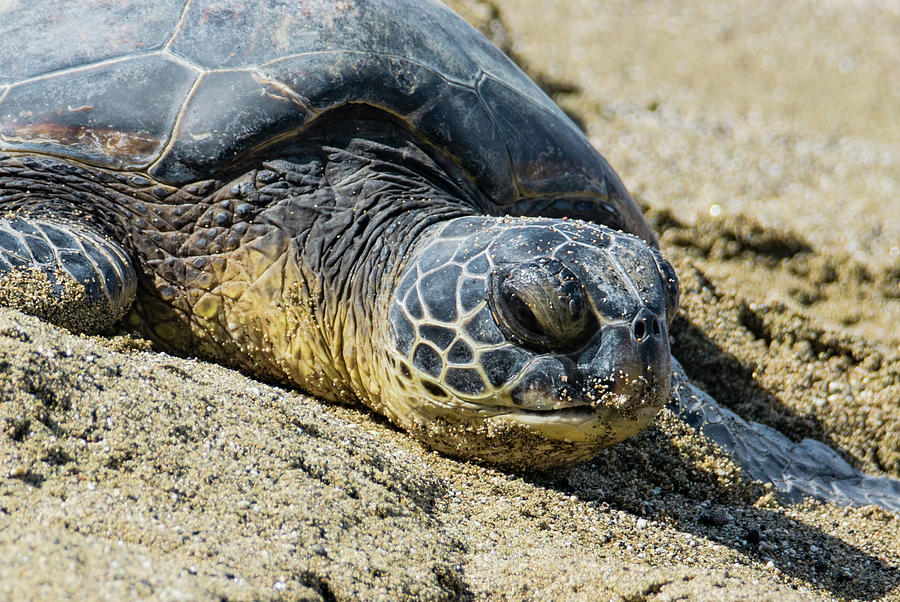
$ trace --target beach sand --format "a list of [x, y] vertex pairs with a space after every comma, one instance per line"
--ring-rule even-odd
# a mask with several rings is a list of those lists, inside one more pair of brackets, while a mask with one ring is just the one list
[[[167, 355], [130, 336], [78, 336], [10, 309], [0, 313], [0, 599], [298, 599], [673, 600], [900, 599], [900, 516], [875, 507], [849, 508], [814, 501], [785, 505], [770, 486], [750, 480], [728, 456], [664, 409], [653, 427], [589, 462], [550, 474], [524, 474], [446, 458], [425, 448], [365, 409], [335, 406], [209, 363]], [[642, 204], [681, 280], [684, 296], [672, 330], [673, 351], [693, 380], [740, 416], [775, 427], [796, 441], [811, 436], [837, 449], [848, 462], [873, 474], [900, 476], [900, 250], [900, 55], [900, 14], [889, 2], [819, 2], [568, 2], [549, 10], [538, 0], [457, 1], [451, 4], [518, 60], [581, 125]]]

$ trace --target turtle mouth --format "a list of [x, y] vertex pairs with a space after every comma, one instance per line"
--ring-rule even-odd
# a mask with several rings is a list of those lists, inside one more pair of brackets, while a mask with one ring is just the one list
[[645, 403], [631, 404], [599, 405], [594, 403], [586, 403], [562, 408], [550, 409], [507, 408], [488, 417], [488, 422], [512, 424], [541, 436], [546, 440], [556, 441], [599, 449], [619, 442], [637, 433], [650, 424], [663, 404], [649, 401]]
[[615, 377], [593, 378], [580, 378], [571, 372], [552, 374], [546, 370], [540, 370], [514, 388], [511, 394], [512, 406], [495, 406], [483, 413], [490, 422], [514, 423], [551, 440], [602, 447], [616, 443], [635, 434], [650, 423], [669, 398], [669, 378], [656, 378], [651, 374], [617, 373]]
[[668, 378], [661, 382], [653, 375], [644, 371], [619, 369], [614, 374], [601, 377], [587, 376], [571, 362], [559, 361], [552, 363], [548, 362], [533, 371], [510, 391], [510, 400], [515, 409], [540, 415], [577, 409], [587, 413], [595, 412], [602, 409], [622, 411], [637, 409], [646, 405], [659, 407], [661, 398], [668, 388]]
[[531, 420], [557, 421], [574, 420], [581, 421], [595, 417], [598, 413], [597, 408], [589, 404], [579, 404], [566, 407], [550, 409], [510, 408], [505, 407], [491, 412], [491, 417], [505, 416], [514, 418], [519, 417]]
[[534, 395], [524, 404], [513, 406], [495, 406], [487, 412], [492, 416], [518, 416], [532, 420], [555, 421], [582, 420], [607, 417], [613, 414], [624, 415], [645, 411], [657, 412], [666, 401], [666, 397], [660, 387], [648, 386], [639, 394], [608, 391], [595, 399], [589, 399], [587, 395], [574, 399], [569, 394], [557, 395]]

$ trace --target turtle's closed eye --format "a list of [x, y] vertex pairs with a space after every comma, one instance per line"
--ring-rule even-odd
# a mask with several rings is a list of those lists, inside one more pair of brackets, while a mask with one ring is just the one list
[[540, 258], [533, 261], [502, 266], [492, 275], [491, 309], [496, 321], [507, 334], [527, 346], [540, 350], [570, 351], [580, 348], [596, 329], [594, 320], [585, 299], [583, 287], [575, 274], [557, 259]]

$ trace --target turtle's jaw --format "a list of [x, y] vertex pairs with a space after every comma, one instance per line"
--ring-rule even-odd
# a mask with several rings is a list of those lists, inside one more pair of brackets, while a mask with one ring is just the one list
[[645, 404], [625, 409], [609, 405], [597, 407], [585, 405], [546, 411], [516, 410], [494, 416], [490, 420], [514, 423], [550, 441], [581, 446], [591, 455], [603, 448], [617, 443], [636, 434], [650, 424], [658, 412], [661, 406], [653, 404]]
[[541, 410], [500, 406], [463, 407], [447, 408], [434, 405], [419, 409], [416, 419], [406, 422], [404, 426], [413, 434], [435, 449], [453, 456], [531, 470], [547, 470], [592, 458], [601, 450], [636, 434], [652, 422], [667, 397], [662, 395], [640, 402], [611, 394], [606, 404], [576, 402], [564, 407]]
[[491, 418], [515, 422], [534, 431], [549, 440], [587, 445], [597, 450], [617, 443], [635, 434], [650, 424], [658, 412], [670, 398], [670, 373], [657, 367], [651, 374], [620, 370], [618, 378], [590, 379], [590, 384], [573, 386], [565, 385], [542, 390], [532, 389], [520, 395], [521, 405], [515, 408], [497, 408], [497, 413]]
[[634, 435], [649, 425], [670, 396], [671, 367], [668, 342], [664, 327], [655, 336], [636, 337], [634, 324], [647, 316], [639, 313], [634, 320], [604, 327], [578, 356], [545, 355], [536, 357], [523, 368], [518, 379], [487, 396], [469, 399], [432, 399], [426, 402], [421, 395], [417, 407], [407, 406], [405, 427], [435, 448], [452, 455], [495, 463], [541, 470], [588, 459], [603, 449]]
[[544, 391], [532, 390], [521, 396], [521, 406], [513, 408], [496, 408], [491, 420], [512, 421], [533, 431], [548, 440], [585, 445], [597, 450], [617, 443], [635, 434], [650, 424], [658, 412], [668, 400], [670, 393], [670, 375], [662, 372], [659, 378], [637, 377], [624, 377], [620, 379], [604, 379], [584, 388], [565, 386]]
[[640, 310], [631, 321], [604, 326], [578, 356], [572, 357], [547, 355], [537, 358], [524, 371], [524, 377], [510, 389], [509, 399], [514, 407], [497, 407], [495, 417], [512, 420], [536, 430], [549, 439], [592, 444], [602, 447], [616, 443], [643, 429], [669, 399], [671, 370], [670, 353], [665, 327], [650, 311]]

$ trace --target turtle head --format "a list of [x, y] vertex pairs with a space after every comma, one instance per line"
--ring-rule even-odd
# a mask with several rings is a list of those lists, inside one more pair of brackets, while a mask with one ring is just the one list
[[386, 412], [433, 447], [454, 455], [513, 465], [546, 467], [584, 459], [644, 428], [669, 399], [671, 366], [667, 329], [678, 303], [679, 289], [673, 269], [657, 250], [635, 236], [586, 222], [559, 219], [463, 217], [443, 224], [426, 233], [400, 274], [387, 310], [381, 395]]

